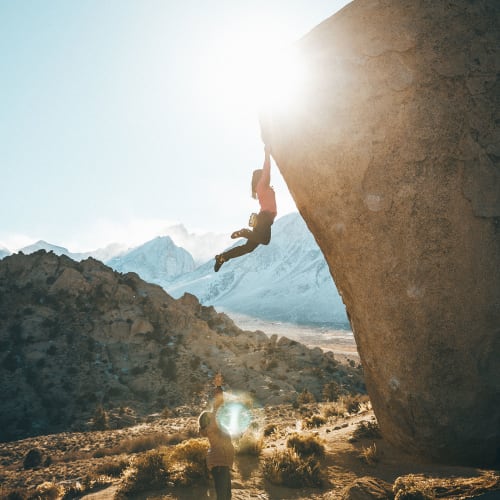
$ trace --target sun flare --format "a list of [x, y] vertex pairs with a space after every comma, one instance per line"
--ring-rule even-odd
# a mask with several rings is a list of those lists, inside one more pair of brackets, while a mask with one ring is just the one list
[[263, 30], [260, 24], [258, 29], [244, 29], [229, 31], [215, 43], [207, 49], [199, 74], [199, 82], [204, 88], [204, 96], [217, 106], [219, 112], [233, 114], [239, 111], [249, 111], [256, 112], [263, 109], [270, 111], [292, 107], [300, 103], [301, 95], [307, 72], [298, 52], [292, 45], [293, 40], [274, 29]]

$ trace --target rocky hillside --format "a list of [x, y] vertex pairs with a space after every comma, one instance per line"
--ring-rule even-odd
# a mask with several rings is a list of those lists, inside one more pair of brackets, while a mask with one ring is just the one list
[[0, 414], [0, 440], [4, 441], [27, 436], [68, 429], [86, 429], [87, 423], [100, 405], [107, 409], [129, 408], [142, 415], [181, 405], [197, 406], [206, 395], [207, 384], [216, 370], [221, 370], [229, 387], [234, 390], [246, 391], [259, 405], [291, 401], [306, 388], [319, 398], [326, 382], [335, 381], [349, 392], [363, 388], [360, 370], [338, 364], [331, 353], [324, 353], [318, 348], [312, 350], [286, 338], [268, 337], [262, 332], [252, 332], [239, 330], [230, 318], [211, 307], [203, 307], [194, 296], [186, 294], [176, 301], [159, 286], [146, 283], [133, 273], [121, 274], [91, 258], [80, 262], [42, 250], [30, 255], [16, 254], [0, 260], [0, 392], [3, 398]]

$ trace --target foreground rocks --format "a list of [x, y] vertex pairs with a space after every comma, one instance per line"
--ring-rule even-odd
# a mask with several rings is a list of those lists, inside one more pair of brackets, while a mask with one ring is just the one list
[[384, 436], [397, 446], [425, 458], [447, 462], [483, 464], [499, 461], [500, 455], [500, 138], [498, 131], [500, 100], [500, 4], [494, 0], [435, 2], [420, 0], [381, 0], [369, 2], [356, 0], [320, 25], [297, 44], [308, 71], [307, 87], [295, 106], [271, 110], [263, 124], [263, 136], [271, 143], [273, 154], [300, 211], [326, 257], [334, 279], [346, 305], [366, 375], [368, 390]]

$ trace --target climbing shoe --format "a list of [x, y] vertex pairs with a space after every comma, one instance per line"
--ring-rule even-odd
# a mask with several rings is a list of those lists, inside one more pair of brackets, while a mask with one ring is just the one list
[[216, 255], [215, 260], [214, 271], [217, 272], [218, 272], [220, 268], [225, 261], [224, 257], [221, 255]]

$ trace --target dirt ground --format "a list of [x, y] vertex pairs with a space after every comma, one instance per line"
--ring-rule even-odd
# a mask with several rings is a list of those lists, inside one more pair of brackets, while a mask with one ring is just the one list
[[[376, 422], [368, 403], [358, 414], [339, 417], [329, 417], [325, 424], [313, 429], [301, 429], [304, 407], [297, 409], [287, 404], [258, 410], [255, 417], [262, 429], [272, 423], [277, 430], [264, 438], [264, 446], [260, 456], [237, 456], [232, 476], [233, 500], [263, 499], [305, 499], [377, 498], [372, 491], [372, 496], [343, 496], [347, 488], [361, 478], [371, 477], [386, 482], [390, 488], [398, 477], [411, 475], [414, 480], [431, 488], [437, 498], [460, 499], [473, 498], [500, 499], [500, 476], [498, 471], [425, 464], [394, 450], [381, 438], [353, 439], [353, 433], [361, 422]], [[112, 456], [121, 460], [127, 460], [134, 454], [123, 444], [150, 437], [183, 435], [189, 429], [194, 432], [196, 425], [196, 416], [167, 418], [156, 417], [147, 422], [126, 429], [80, 433], [65, 433], [0, 444], [0, 497], [4, 498], [14, 488], [33, 488], [45, 481], [51, 481], [67, 487], [82, 480]], [[321, 464], [325, 479], [323, 487], [294, 489], [274, 485], [263, 479], [261, 464], [264, 457], [286, 447], [287, 437], [298, 430], [316, 435], [324, 441], [326, 454]], [[157, 492], [134, 498], [151, 499], [215, 499], [215, 492], [210, 485], [197, 488]], [[83, 498], [95, 500], [113, 499], [121, 478], [100, 478], [100, 488], [86, 493]], [[23, 460], [29, 450], [39, 448], [45, 457], [50, 456], [50, 463], [28, 470], [23, 469]], [[324, 404], [308, 405], [309, 411], [324, 412]]]

